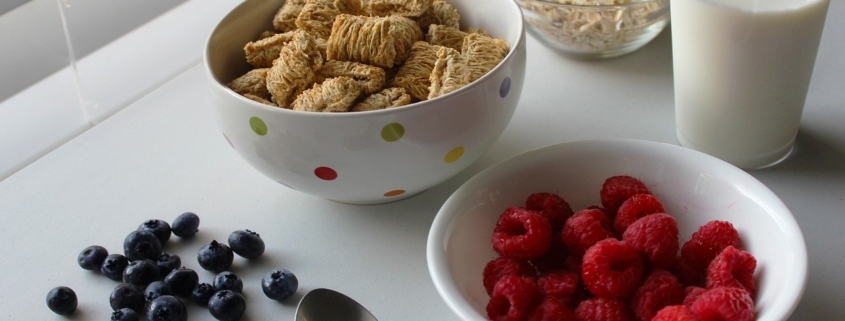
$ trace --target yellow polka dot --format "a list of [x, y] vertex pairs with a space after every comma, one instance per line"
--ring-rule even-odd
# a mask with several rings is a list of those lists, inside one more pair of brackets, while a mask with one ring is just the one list
[[397, 189], [399, 190], [394, 190], [384, 193], [385, 198], [386, 197], [389, 197], [401, 195], [405, 193], [405, 190]]
[[444, 159], [446, 163], [452, 163], [458, 160], [462, 157], [464, 153], [464, 149], [462, 146], [458, 146], [449, 151], [446, 155]]

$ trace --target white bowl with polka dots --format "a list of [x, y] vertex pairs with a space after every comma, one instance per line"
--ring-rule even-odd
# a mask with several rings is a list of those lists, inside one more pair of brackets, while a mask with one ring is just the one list
[[224, 17], [211, 34], [207, 42], [203, 61], [210, 87], [208, 98], [220, 126], [221, 136], [247, 163], [272, 180], [303, 193], [341, 202], [361, 204], [383, 203], [406, 198], [438, 184], [461, 172], [481, 156], [506, 128], [518, 103], [524, 80], [526, 54], [523, 20], [519, 7], [512, 0], [488, 0], [482, 7], [474, 0], [447, 0], [461, 12], [461, 26], [482, 28], [492, 36], [503, 39], [509, 44], [511, 51], [500, 64], [480, 79], [447, 95], [430, 100], [392, 109], [362, 112], [332, 113], [302, 112], [268, 106], [242, 97], [224, 85], [250, 69], [244, 57], [243, 46], [266, 30], [272, 30], [271, 19], [284, 0], [246, 0]]

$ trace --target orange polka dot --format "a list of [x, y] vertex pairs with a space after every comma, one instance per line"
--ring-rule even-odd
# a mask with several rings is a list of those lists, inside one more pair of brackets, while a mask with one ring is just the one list
[[385, 197], [389, 197], [401, 195], [405, 193], [405, 190], [397, 189], [399, 190], [395, 190], [389, 191], [385, 193], [384, 194]]

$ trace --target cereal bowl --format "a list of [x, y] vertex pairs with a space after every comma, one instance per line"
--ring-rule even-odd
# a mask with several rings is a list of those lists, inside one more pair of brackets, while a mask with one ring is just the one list
[[461, 14], [460, 26], [482, 28], [492, 37], [499, 38], [508, 44], [510, 50], [501, 62], [482, 77], [467, 85], [446, 95], [400, 107], [370, 111], [331, 113], [298, 111], [270, 106], [245, 98], [225, 85], [252, 68], [244, 59], [244, 45], [273, 27], [272, 19], [285, 0], [246, 0], [226, 15], [208, 37], [203, 61], [209, 84], [208, 100], [218, 121], [223, 137], [240, 157], [268, 178], [300, 192], [340, 202], [363, 204], [390, 202], [408, 197], [440, 183], [457, 174], [479, 158], [500, 135], [510, 121], [519, 100], [524, 80], [526, 53], [522, 15], [518, 6], [510, 0], [493, 0], [489, 5], [478, 6], [471, 0], [448, 0]]
[[775, 194], [749, 174], [725, 162], [705, 154], [674, 145], [644, 141], [619, 139], [568, 142], [534, 150], [512, 157], [486, 169], [469, 180], [450, 196], [435, 217], [428, 237], [427, 260], [431, 277], [438, 292], [450, 308], [464, 320], [486, 320], [485, 308], [489, 298], [482, 284], [482, 272], [486, 264], [497, 256], [490, 241], [493, 229], [500, 214], [509, 206], [524, 206], [527, 197], [534, 192], [554, 192], [567, 200], [574, 211], [593, 205], [600, 205], [599, 192], [604, 180], [614, 175], [630, 175], [643, 181], [654, 195], [663, 202], [666, 212], [676, 218], [680, 232], [680, 241], [684, 242], [703, 224], [712, 220], [727, 220], [737, 228], [746, 250], [757, 258], [757, 267], [754, 274], [757, 290], [755, 298], [757, 320], [786, 320], [798, 303], [803, 293], [807, 275], [807, 252], [801, 231], [789, 210]]
[[583, 59], [595, 59], [616, 57], [635, 51], [653, 40], [669, 23], [669, 0], [517, 0], [523, 11], [526, 19], [528, 32], [546, 46], [571, 57]]

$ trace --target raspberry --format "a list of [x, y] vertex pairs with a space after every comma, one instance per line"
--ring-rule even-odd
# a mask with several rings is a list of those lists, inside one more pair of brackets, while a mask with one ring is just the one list
[[573, 211], [568, 203], [563, 198], [556, 194], [541, 192], [531, 194], [526, 201], [526, 208], [540, 213], [548, 219], [554, 231], [558, 231], [562, 229], [567, 219], [573, 215]]
[[569, 251], [562, 239], [560, 233], [553, 233], [553, 234], [550, 246], [548, 250], [540, 256], [528, 262], [540, 273], [554, 270], [565, 269], [566, 259], [569, 255]]
[[619, 234], [622, 235], [629, 226], [639, 219], [647, 215], [657, 213], [666, 213], [663, 205], [657, 198], [650, 194], [638, 194], [632, 196], [623, 202], [616, 213], [614, 224], [615, 231]]
[[537, 258], [549, 249], [551, 243], [552, 233], [551, 227], [547, 219], [537, 212], [517, 207], [510, 207], [501, 215], [494, 229], [491, 240], [494, 250], [501, 256], [527, 260]]
[[527, 321], [577, 321], [576, 317], [566, 304], [565, 302], [552, 297], [545, 297], [541, 303], [534, 308], [528, 316]]
[[667, 306], [681, 304], [684, 298], [684, 290], [678, 279], [672, 273], [662, 270], [654, 270], [643, 282], [641, 286], [635, 291], [631, 298], [631, 306], [636, 316], [641, 320], [646, 321], [650, 320], [662, 309]]
[[542, 298], [542, 292], [535, 282], [530, 278], [511, 275], [505, 275], [496, 284], [486, 307], [486, 310], [489, 318], [494, 321], [514, 321], [523, 320], [539, 302]]
[[557, 270], [544, 273], [537, 278], [537, 283], [543, 291], [546, 297], [554, 297], [567, 303], [571, 297], [575, 292], [579, 284], [579, 276], [573, 272], [562, 270]]
[[608, 298], [628, 298], [636, 288], [643, 272], [643, 261], [639, 253], [625, 242], [611, 238], [600, 241], [587, 250], [583, 258], [582, 273], [582, 281], [595, 296]]
[[578, 321], [633, 321], [634, 319], [633, 315], [624, 301], [622, 300], [603, 298], [593, 298], [584, 301], [579, 304], [575, 310], [575, 314]]
[[707, 288], [726, 287], [737, 287], [745, 289], [752, 297], [756, 291], [756, 288], [753, 277], [754, 270], [756, 269], [756, 259], [748, 252], [739, 250], [732, 246], [728, 246], [712, 261], [707, 270]]
[[510, 258], [499, 257], [488, 262], [483, 271], [483, 284], [488, 295], [492, 294], [495, 285], [499, 279], [506, 275], [529, 276], [534, 275], [534, 270], [527, 262]]
[[701, 294], [691, 307], [691, 310], [703, 320], [720, 320], [743, 321], [750, 321], [755, 319], [755, 310], [754, 303], [748, 292], [740, 288], [724, 287], [717, 287], [709, 290]]
[[609, 221], [604, 213], [598, 209], [583, 209], [576, 213], [566, 221], [561, 236], [565, 244], [573, 252], [577, 254], [582, 254], [590, 247], [601, 240], [614, 237], [609, 227]]
[[695, 315], [689, 307], [682, 305], [675, 305], [666, 307], [660, 310], [651, 321], [702, 321], [697, 315]]
[[683, 305], [691, 307], [693, 303], [697, 300], [700, 295], [707, 291], [707, 289], [701, 287], [693, 286], [689, 286], [684, 289], [685, 292], [685, 296], [683, 301]]
[[660, 268], [667, 269], [674, 266], [677, 261], [677, 255], [679, 247], [679, 231], [676, 220], [672, 217], [664, 213], [646, 215], [629, 226], [622, 235], [622, 239], [633, 248], [644, 254], [645, 257], [652, 266]]
[[609, 177], [603, 184], [600, 191], [600, 199], [602, 206], [608, 210], [612, 216], [616, 213], [620, 205], [631, 196], [638, 194], [651, 194], [645, 184], [641, 181], [633, 177], [624, 175]]
[[711, 221], [701, 226], [681, 248], [679, 264], [682, 281], [687, 285], [704, 285], [705, 278], [707, 269], [712, 260], [728, 246], [733, 246], [742, 250], [741, 241], [738, 233], [731, 223], [724, 221]]

